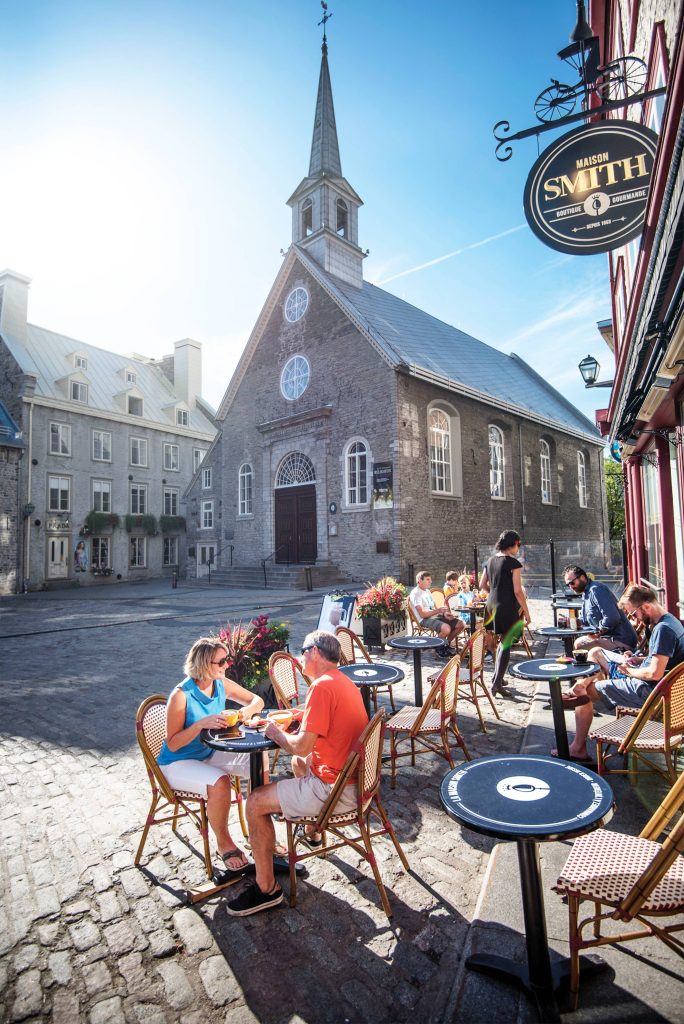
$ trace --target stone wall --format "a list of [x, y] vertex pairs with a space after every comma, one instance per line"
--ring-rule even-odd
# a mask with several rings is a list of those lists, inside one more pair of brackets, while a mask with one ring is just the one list
[[20, 561], [21, 549], [21, 540], [20, 533], [23, 521], [22, 512], [23, 508], [19, 488], [19, 478], [23, 449], [0, 445], [0, 595], [6, 595], [20, 592], [22, 586]]

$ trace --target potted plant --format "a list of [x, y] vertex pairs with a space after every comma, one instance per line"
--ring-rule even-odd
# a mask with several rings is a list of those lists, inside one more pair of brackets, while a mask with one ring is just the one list
[[406, 634], [406, 619], [405, 604], [407, 593], [405, 586], [392, 577], [384, 577], [374, 584], [369, 584], [368, 589], [357, 598], [357, 611], [363, 622], [363, 638], [365, 644], [383, 647], [385, 642], [395, 636]]
[[233, 626], [229, 622], [219, 630], [219, 638], [226, 648], [228, 659], [226, 666], [226, 674], [246, 688], [253, 690], [261, 696], [268, 707], [276, 707], [276, 700], [268, 675], [268, 660], [273, 652], [286, 649], [290, 631], [285, 623], [269, 623], [267, 615], [257, 616], [246, 628], [242, 623]]

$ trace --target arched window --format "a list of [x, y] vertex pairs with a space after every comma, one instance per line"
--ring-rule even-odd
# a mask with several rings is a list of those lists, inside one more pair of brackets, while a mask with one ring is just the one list
[[348, 209], [346, 203], [342, 200], [338, 198], [336, 205], [336, 230], [338, 235], [345, 238], [348, 236]]
[[429, 413], [429, 438], [431, 489], [434, 493], [452, 494], [451, 454], [451, 438], [450, 419], [446, 412], [439, 408], [432, 408]]
[[311, 199], [306, 199], [302, 206], [302, 237], [306, 237], [312, 233], [313, 229], [313, 204]]
[[251, 464], [245, 463], [240, 466], [239, 473], [239, 515], [253, 515], [253, 470]]
[[578, 498], [580, 507], [585, 508], [588, 506], [588, 489], [587, 482], [586, 459], [584, 451], [577, 451], [577, 458], [578, 480]]
[[276, 475], [275, 487], [282, 487], [297, 486], [308, 483], [315, 483], [316, 478], [313, 464], [307, 456], [299, 452], [293, 452], [284, 457], [279, 466]]
[[545, 439], [540, 439], [540, 466], [541, 488], [541, 499], [543, 504], [551, 504], [551, 461], [550, 448], [548, 443]]
[[362, 440], [350, 441], [345, 450], [345, 485], [346, 505], [351, 506], [367, 505], [369, 500], [368, 493], [368, 449], [366, 443]]
[[494, 425], [489, 425], [489, 446], [490, 468], [490, 494], [492, 498], [505, 498], [505, 462], [504, 439], [502, 430]]
[[289, 401], [294, 401], [300, 397], [307, 388], [310, 378], [310, 366], [308, 361], [304, 356], [296, 355], [288, 359], [282, 371], [280, 384], [283, 397]]

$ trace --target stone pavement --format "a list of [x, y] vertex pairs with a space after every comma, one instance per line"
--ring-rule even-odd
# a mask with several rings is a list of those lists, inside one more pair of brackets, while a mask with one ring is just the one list
[[[298, 905], [240, 920], [226, 915], [223, 894], [191, 908], [184, 905], [184, 890], [204, 877], [196, 833], [182, 825], [178, 837], [166, 825], [151, 829], [141, 870], [132, 863], [149, 802], [149, 787], [132, 729], [136, 707], [151, 692], [167, 693], [180, 677], [183, 658], [193, 640], [228, 620], [246, 620], [263, 610], [290, 623], [293, 650], [316, 623], [322, 595], [275, 591], [203, 590], [150, 584], [74, 592], [28, 595], [0, 600], [0, 788], [3, 810], [0, 826], [0, 1020], [104, 1024], [231, 1022], [433, 1022], [458, 1019], [460, 964], [486, 876], [494, 842], [459, 829], [440, 809], [437, 790], [447, 767], [438, 757], [420, 758], [416, 769], [402, 767], [395, 792], [383, 786], [383, 799], [412, 867], [405, 875], [388, 841], [376, 841], [375, 848], [394, 912], [391, 927], [383, 914], [369, 869], [351, 852], [312, 862], [298, 887]], [[488, 734], [481, 733], [472, 707], [459, 707], [459, 723], [473, 756], [520, 749], [533, 695], [533, 684], [515, 683], [513, 697], [498, 702], [500, 722], [487, 712]], [[413, 683], [409, 661], [394, 652], [386, 657], [405, 666], [407, 679], [396, 689], [401, 702], [412, 703]], [[469, 1007], [469, 1021], [490, 1019], [485, 1000]], [[547, 604], [532, 602], [536, 625], [551, 621]]]

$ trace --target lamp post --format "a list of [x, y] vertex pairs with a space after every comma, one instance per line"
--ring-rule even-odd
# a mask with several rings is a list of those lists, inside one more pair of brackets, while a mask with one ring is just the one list
[[578, 366], [585, 384], [585, 388], [605, 387], [612, 387], [615, 380], [601, 381], [597, 380], [600, 368], [599, 364], [595, 357], [588, 355], [581, 360]]

